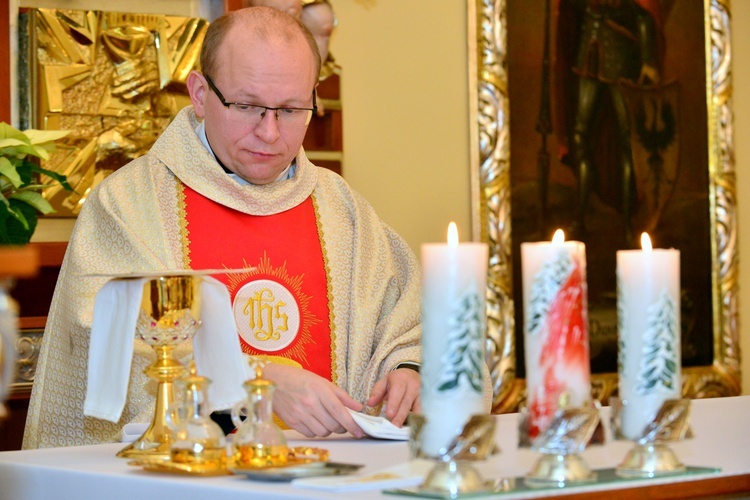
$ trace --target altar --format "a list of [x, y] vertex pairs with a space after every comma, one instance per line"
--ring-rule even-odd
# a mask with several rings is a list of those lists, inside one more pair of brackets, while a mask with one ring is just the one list
[[[115, 457], [115, 453], [124, 446], [120, 443], [62, 448], [0, 452], [0, 498], [17, 500], [32, 499], [122, 499], [179, 498], [183, 500], [211, 498], [234, 499], [258, 498], [289, 499], [312, 498], [357, 498], [361, 500], [377, 498], [406, 498], [381, 489], [384, 472], [410, 460], [407, 442], [368, 439], [358, 440], [348, 435], [335, 436], [325, 439], [310, 439], [288, 430], [289, 446], [312, 446], [329, 449], [331, 461], [364, 465], [354, 476], [338, 476], [338, 485], [329, 485], [324, 489], [289, 482], [252, 480], [238, 475], [199, 477], [149, 472], [129, 465], [127, 460]], [[480, 497], [504, 499], [564, 497], [569, 498], [665, 498], [714, 498], [733, 493], [750, 492], [750, 434], [746, 430], [750, 416], [750, 396], [694, 400], [691, 404], [691, 421], [694, 437], [671, 446], [684, 464], [700, 472], [663, 478], [609, 481], [559, 489], [512, 490], [513, 484], [520, 485], [539, 455], [527, 449], [518, 449], [518, 414], [497, 415], [496, 443], [501, 450], [487, 461], [475, 464], [484, 478], [505, 486], [509, 491]], [[604, 444], [588, 448], [582, 455], [591, 468], [605, 476], [604, 471], [616, 467], [631, 447], [631, 443], [612, 440], [608, 425], [609, 407], [601, 410], [607, 440]], [[407, 487], [420, 479], [392, 475], [390, 485]], [[347, 481], [353, 478], [363, 478], [355, 484]]]

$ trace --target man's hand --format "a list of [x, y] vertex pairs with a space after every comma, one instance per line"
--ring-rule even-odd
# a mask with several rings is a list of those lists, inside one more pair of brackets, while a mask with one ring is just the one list
[[421, 412], [420, 393], [420, 376], [417, 371], [406, 368], [400, 368], [389, 372], [386, 376], [375, 383], [366, 404], [371, 407], [377, 406], [384, 401], [386, 405], [386, 416], [394, 425], [401, 427], [411, 411]]
[[264, 367], [264, 376], [276, 384], [273, 401], [274, 412], [290, 427], [308, 437], [324, 437], [334, 433], [350, 433], [360, 439], [364, 434], [360, 427], [356, 424], [346, 408], [358, 411], [362, 411], [362, 404], [354, 400], [344, 391], [327, 380], [311, 372], [300, 368], [271, 363]]

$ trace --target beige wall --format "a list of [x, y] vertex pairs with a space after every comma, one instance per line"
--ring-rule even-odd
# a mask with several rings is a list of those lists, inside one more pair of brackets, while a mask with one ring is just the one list
[[[448, 221], [458, 222], [462, 239], [470, 239], [471, 215], [469, 149], [466, 0], [333, 0], [340, 23], [332, 43], [332, 52], [344, 69], [342, 88], [344, 107], [344, 170], [346, 179], [372, 203], [383, 219], [398, 231], [418, 253], [420, 243], [444, 240]], [[733, 23], [735, 141], [740, 222], [750, 219], [750, 204], [741, 201], [750, 191], [750, 176], [743, 175], [743, 165], [750, 164], [750, 143], [742, 140], [742, 131], [750, 130], [750, 33], [738, 28], [750, 26], [750, 1], [733, 1]], [[743, 292], [750, 281], [750, 246], [740, 246], [740, 286]], [[741, 346], [750, 359], [750, 334], [741, 322]], [[743, 392], [750, 395], [750, 370], [747, 359], [743, 364]], [[37, 239], [56, 239], [46, 228], [42, 229]]]
[[417, 252], [422, 242], [445, 241], [448, 223], [452, 220], [458, 224], [461, 239], [470, 239], [470, 175], [468, 140], [468, 108], [466, 0], [340, 0], [333, 2], [340, 22], [332, 42], [332, 52], [343, 68], [342, 91], [344, 110], [344, 177], [372, 203], [382, 218], [404, 236]]

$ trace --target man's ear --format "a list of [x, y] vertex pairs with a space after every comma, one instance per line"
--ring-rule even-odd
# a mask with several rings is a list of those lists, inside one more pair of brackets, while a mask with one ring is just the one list
[[197, 117], [201, 119], [204, 118], [204, 114], [205, 101], [209, 91], [207, 82], [204, 76], [196, 71], [191, 71], [187, 78], [186, 84], [190, 97], [190, 99]]

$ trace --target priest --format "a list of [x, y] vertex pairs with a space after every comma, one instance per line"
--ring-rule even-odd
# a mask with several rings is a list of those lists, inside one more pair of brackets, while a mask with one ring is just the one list
[[142, 372], [153, 360], [153, 349], [136, 341], [126, 403], [119, 422], [114, 423], [83, 415], [87, 378], [88, 351], [95, 297], [107, 279], [95, 275], [181, 269], [251, 269], [243, 274], [214, 275], [229, 289], [242, 352], [269, 360], [264, 375], [277, 384], [273, 410], [288, 426], [310, 437], [346, 432], [363, 436], [348, 410], [379, 411], [400, 427], [410, 411], [419, 411], [420, 278], [418, 264], [407, 244], [377, 217], [371, 206], [337, 174], [311, 164], [301, 147], [307, 126], [316, 109], [316, 88], [321, 62], [314, 38], [298, 20], [274, 8], [254, 7], [226, 14], [209, 25], [200, 56], [201, 71], [192, 71], [187, 80], [192, 105], [182, 110], [148, 153], [110, 175], [88, 195], [71, 237], [49, 313], [34, 384], [24, 438], [24, 448], [80, 445], [119, 440], [122, 426], [130, 422], [149, 422], [153, 411], [153, 383]]

